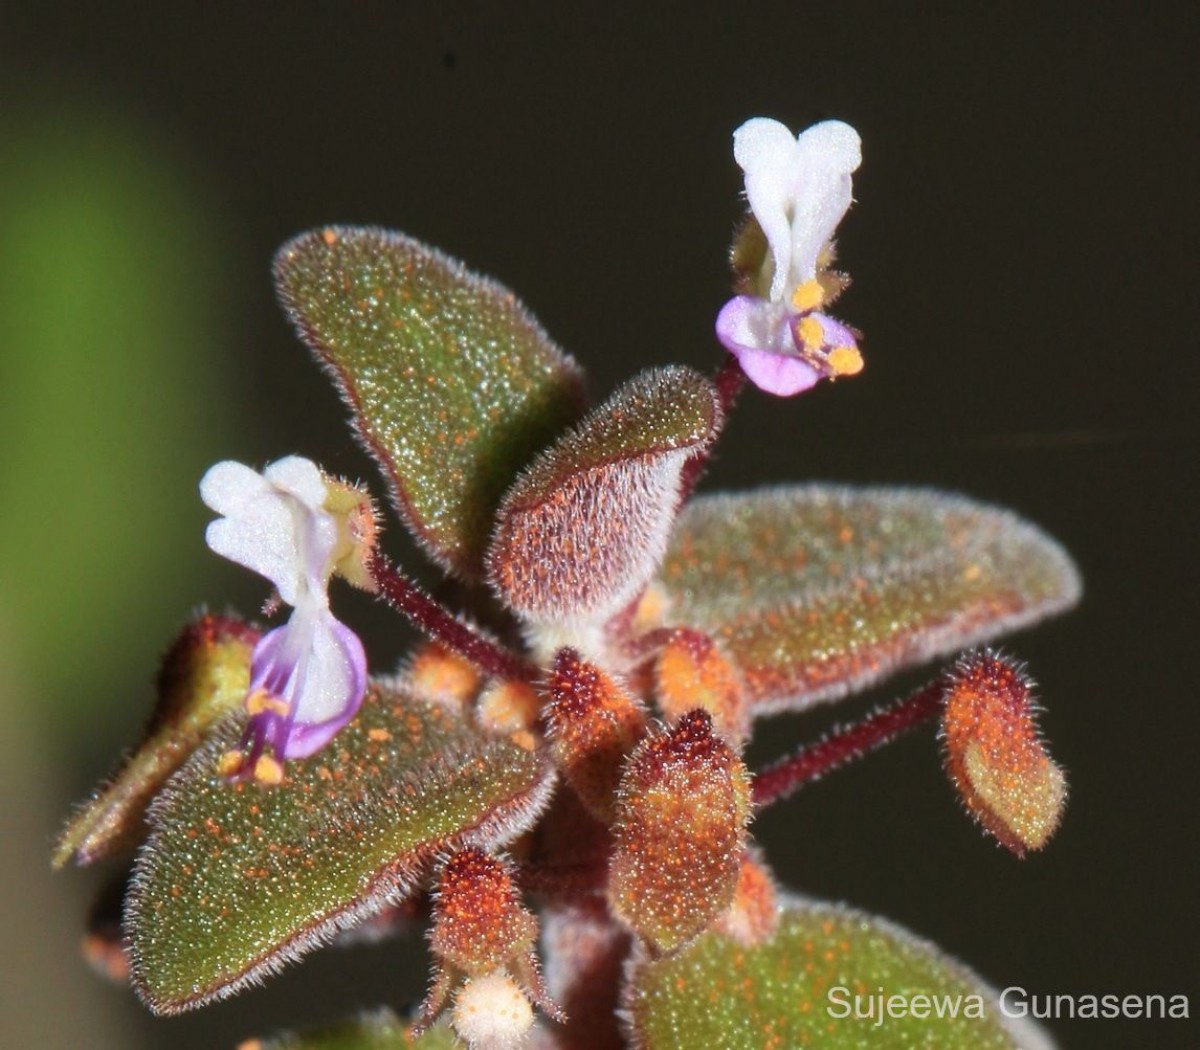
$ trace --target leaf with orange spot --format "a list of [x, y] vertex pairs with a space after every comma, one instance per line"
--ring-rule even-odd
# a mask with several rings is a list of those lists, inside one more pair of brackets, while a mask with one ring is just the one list
[[374, 228], [330, 227], [301, 235], [282, 246], [274, 262], [279, 296], [299, 333], [325, 365], [344, 396], [365, 447], [381, 464], [401, 516], [435, 562], [465, 578], [476, 579], [498, 501], [516, 474], [578, 416], [582, 406], [581, 373], [507, 288], [471, 272], [457, 261], [407, 236]]
[[1073, 605], [1081, 591], [1078, 573], [1069, 557], [1052, 538], [1012, 513], [941, 492], [915, 489], [853, 489], [822, 484], [697, 499], [681, 515], [657, 579], [669, 596], [668, 622], [710, 632], [740, 669], [754, 714], [802, 708], [866, 687], [902, 669], [1017, 629]]
[[138, 858], [126, 911], [134, 985], [155, 1012], [175, 1013], [227, 995], [268, 975], [412, 891], [436, 854], [464, 845], [499, 846], [529, 827], [547, 799], [554, 776], [537, 756], [506, 741], [484, 737], [442, 705], [422, 703], [401, 689], [375, 684], [357, 716], [327, 749], [307, 760], [287, 763], [284, 783], [269, 788], [252, 781], [233, 782], [216, 774], [216, 759], [238, 740], [242, 719], [231, 720], [174, 776], [149, 812], [153, 831]]
[[[1002, 1016], [995, 993], [963, 966], [893, 923], [838, 906], [790, 898], [781, 912], [774, 936], [752, 947], [711, 931], [680, 953], [661, 960], [640, 959], [629, 969], [624, 998], [632, 1035], [631, 1046], [643, 1050], [675, 1050], [680, 1047], [719, 1047], [723, 1050], [816, 1047], [826, 1050], [868, 1050], [907, 1046], [936, 1050], [1049, 1050], [1054, 1044], [1032, 1023]], [[886, 1016], [878, 1026], [878, 1004], [874, 1017], [855, 1018], [853, 995], [860, 994], [863, 1012], [881, 988], [886, 995], [901, 995], [910, 1006], [918, 994], [958, 1004], [957, 1016]], [[843, 1012], [849, 1003], [850, 1016], [832, 1016]]]

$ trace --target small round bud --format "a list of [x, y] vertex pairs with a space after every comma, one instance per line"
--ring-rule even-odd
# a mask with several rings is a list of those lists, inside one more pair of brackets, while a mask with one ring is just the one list
[[456, 994], [451, 1015], [451, 1023], [456, 1034], [468, 1044], [470, 1050], [508, 1050], [519, 1047], [532, 1027], [534, 1018], [532, 1006], [516, 981], [502, 970], [467, 981]]
[[527, 683], [516, 681], [494, 681], [485, 688], [478, 700], [476, 707], [476, 720], [485, 731], [507, 736], [515, 743], [531, 751], [536, 746], [537, 738], [535, 732], [537, 721], [540, 714], [541, 700], [536, 691]]
[[408, 678], [415, 690], [421, 695], [458, 710], [475, 695], [479, 688], [481, 677], [475, 666], [457, 654], [434, 642], [429, 642], [419, 648], [409, 660]]

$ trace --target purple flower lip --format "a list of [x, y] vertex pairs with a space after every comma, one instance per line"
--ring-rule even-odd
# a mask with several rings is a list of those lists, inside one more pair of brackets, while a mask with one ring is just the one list
[[736, 296], [725, 304], [718, 316], [715, 329], [718, 340], [735, 356], [748, 379], [765, 392], [782, 397], [790, 397], [809, 389], [821, 379], [854, 373], [862, 367], [856, 340], [849, 327], [827, 315], [813, 311], [802, 313], [787, 306], [752, 296]]
[[315, 618], [298, 609], [288, 623], [269, 632], [260, 640], [253, 653], [246, 708], [250, 715], [239, 748], [221, 757], [221, 772], [231, 777], [251, 776], [267, 782], [277, 782], [282, 777], [281, 761], [308, 757], [323, 748], [356, 715], [366, 691], [367, 667], [364, 649], [356, 634], [323, 609]]

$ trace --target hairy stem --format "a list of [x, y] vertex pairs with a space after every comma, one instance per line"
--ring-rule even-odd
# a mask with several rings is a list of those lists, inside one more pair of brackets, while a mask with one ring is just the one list
[[602, 895], [607, 871], [606, 865], [588, 864], [575, 864], [561, 865], [526, 862], [518, 867], [516, 874], [517, 881], [523, 891], [540, 895], [556, 901], [579, 903]]
[[714, 382], [717, 388], [721, 403], [722, 410], [726, 416], [731, 412], [746, 383], [746, 377], [738, 360], [732, 353], [728, 353], [721, 366], [714, 377]]
[[[725, 360], [713, 378], [719, 397], [722, 421], [722, 428], [745, 384], [745, 376], [736, 358], [731, 354], [726, 354]], [[711, 456], [712, 445], [706, 451], [687, 461], [683, 466], [678, 506], [682, 507], [690, 497], [702, 476]]]
[[888, 743], [924, 722], [938, 716], [944, 704], [944, 685], [939, 679], [910, 696], [874, 713], [858, 723], [836, 729], [817, 742], [755, 774], [752, 791], [753, 804], [760, 809], [788, 797], [804, 785], [818, 779], [828, 772]]
[[541, 676], [541, 670], [518, 654], [480, 634], [440, 605], [392, 565], [381, 552], [375, 551], [370, 557], [369, 570], [383, 599], [425, 634], [475, 665], [487, 675], [505, 679], [533, 682]]

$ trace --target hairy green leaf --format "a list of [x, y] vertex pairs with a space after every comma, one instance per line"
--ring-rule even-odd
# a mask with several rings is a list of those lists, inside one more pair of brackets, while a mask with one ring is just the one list
[[552, 778], [538, 756], [504, 740], [484, 738], [441, 706], [426, 704], [400, 688], [373, 685], [358, 716], [318, 756], [288, 764], [284, 783], [273, 787], [222, 778], [214, 769], [220, 755], [238, 742], [242, 718], [227, 723], [172, 779], [149, 811], [152, 832], [136, 863], [126, 917], [135, 988], [154, 1011], [174, 1013], [229, 994], [270, 973], [414, 890], [435, 853], [471, 843], [488, 847], [506, 842], [529, 826], [549, 794]]
[[303, 234], [284, 245], [275, 258], [275, 272], [280, 298], [301, 336], [325, 363], [346, 399], [365, 447], [380, 461], [401, 516], [431, 556], [444, 567], [468, 579], [477, 578], [498, 500], [519, 470], [578, 416], [582, 406], [581, 374], [573, 361], [562, 353], [509, 290], [466, 269], [462, 264], [404, 235], [372, 228], [331, 227]]
[[383, 1008], [363, 1015], [355, 1019], [300, 1033], [281, 1033], [264, 1040], [258, 1040], [242, 1045], [259, 1050], [461, 1050], [462, 1045], [447, 1025], [437, 1025], [416, 1039], [410, 1035], [408, 1026], [390, 1010]]
[[116, 855], [135, 846], [145, 835], [144, 813], [154, 795], [204, 739], [210, 729], [242, 704], [249, 684], [251, 655], [259, 631], [231, 617], [203, 615], [183, 629], [166, 655], [158, 678], [156, 705], [141, 742], [108, 783], [77, 811], [61, 835], [51, 861], [57, 869], [72, 857], [81, 866]]
[[[824, 1050], [919, 1047], [928, 1050], [1048, 1050], [1053, 1044], [1031, 1023], [1016, 1024], [999, 1013], [995, 993], [966, 969], [894, 924], [841, 907], [792, 899], [784, 909], [773, 937], [751, 948], [718, 933], [708, 933], [678, 955], [658, 961], [640, 960], [631, 971], [625, 995], [635, 1047], [644, 1050], [674, 1050], [681, 1047], [719, 1047], [723, 1050], [760, 1050], [765, 1047], [820, 1047]], [[866, 1012], [881, 989], [883, 995], [904, 997], [910, 1016], [885, 1016], [878, 1026], [880, 1003], [875, 999], [873, 1017], [855, 1018], [854, 995], [862, 996], [860, 1012]], [[936, 1003], [942, 1003], [942, 1018], [935, 1014]]]
[[804, 707], [863, 688], [904, 667], [950, 653], [1036, 621], [1074, 604], [1081, 590], [1076, 568], [1061, 547], [1043, 532], [1009, 512], [936, 491], [909, 489], [861, 489], [814, 485], [695, 500], [681, 516], [659, 576], [669, 598], [668, 621], [711, 632], [740, 667], [754, 713]]
[[534, 621], [554, 621], [604, 617], [617, 611], [641, 590], [663, 554], [677, 507], [681, 475], [685, 463], [712, 444], [722, 421], [716, 388], [697, 372], [677, 366], [640, 373], [538, 458], [506, 494], [498, 516], [496, 534], [487, 554], [488, 577], [509, 608]]

